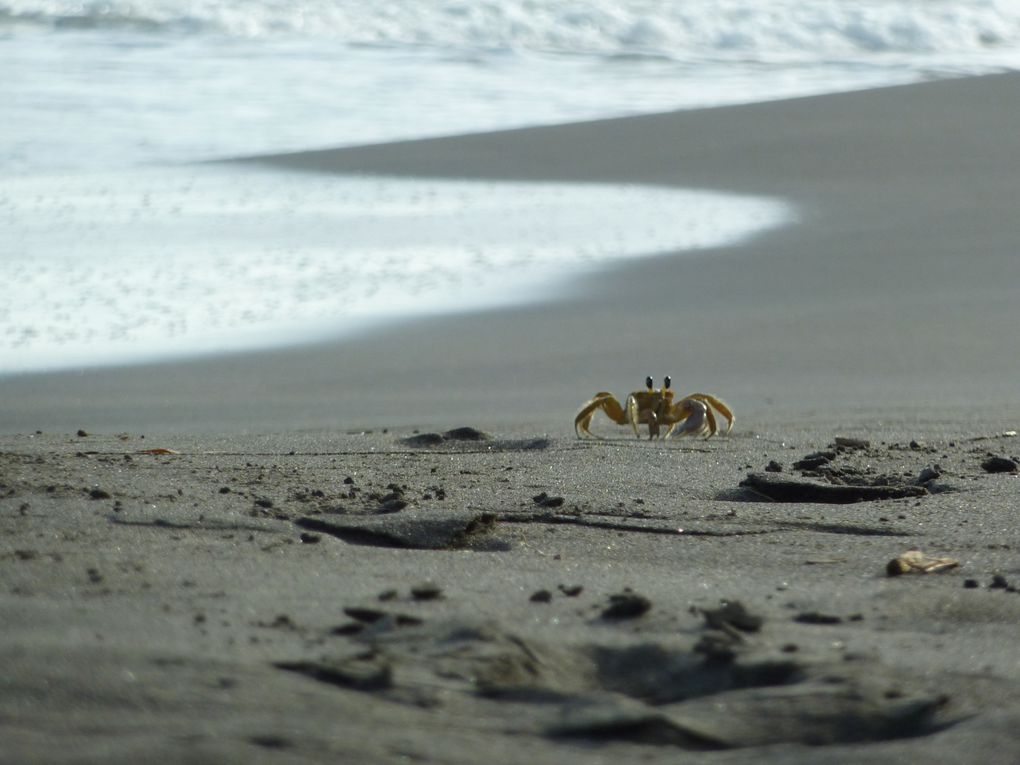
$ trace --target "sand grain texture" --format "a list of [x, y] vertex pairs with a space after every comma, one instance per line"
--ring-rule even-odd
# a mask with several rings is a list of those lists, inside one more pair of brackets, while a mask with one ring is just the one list
[[[1013, 635], [1020, 612], [1014, 551], [1020, 543], [1011, 515], [1019, 500], [1017, 479], [980, 468], [989, 448], [1015, 452], [1016, 438], [924, 433], [927, 449], [911, 449], [908, 438], [839, 453], [832, 463], [845, 473], [920, 475], [938, 451], [947, 490], [925, 496], [837, 505], [762, 501], [740, 489], [748, 464], [798, 456], [833, 445], [820, 433], [785, 442], [772, 432], [699, 442], [577, 441], [570, 435], [550, 438], [546, 449], [425, 451], [402, 444], [404, 432], [262, 437], [256, 449], [242, 450], [228, 440], [165, 436], [177, 454], [150, 455], [153, 436], [8, 436], [0, 441], [4, 672], [0, 700], [5, 762], [126, 762], [140, 756], [193, 761], [400, 761], [472, 762], [481, 746], [500, 762], [564, 762], [604, 756], [667, 762], [681, 749], [691, 762], [875, 762], [907, 756], [966, 756], [970, 746], [994, 748], [1006, 763], [1020, 753], [1011, 725], [1020, 720]], [[922, 577], [886, 577], [886, 561], [915, 547], [960, 558], [961, 568]], [[407, 505], [398, 511], [380, 510], [380, 498], [398, 492]], [[542, 494], [564, 498], [561, 506], [543, 509], [534, 499]], [[506, 435], [526, 442], [524, 429]]]

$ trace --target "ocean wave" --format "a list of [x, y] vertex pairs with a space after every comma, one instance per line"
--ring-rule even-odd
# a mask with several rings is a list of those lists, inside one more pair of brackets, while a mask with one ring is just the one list
[[31, 26], [53, 30], [128, 30], [158, 34], [209, 34], [248, 38], [294, 37], [324, 39], [352, 45], [425, 46], [461, 51], [512, 51], [620, 57], [650, 56], [674, 59], [739, 57], [771, 60], [888, 54], [983, 53], [1020, 47], [1020, 5], [1012, 0], [977, 0], [973, 2], [886, 0], [688, 0], [681, 2], [646, 0], [394, 0], [382, 4], [309, 0], [254, 0], [240, 4], [234, 0], [106, 0], [87, 2], [71, 0], [0, 0], [0, 27]]

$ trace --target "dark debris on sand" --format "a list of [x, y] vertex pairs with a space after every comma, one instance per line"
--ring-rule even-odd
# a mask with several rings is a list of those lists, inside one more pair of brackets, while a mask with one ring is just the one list
[[406, 445], [416, 447], [428, 447], [441, 445], [450, 442], [480, 442], [494, 440], [491, 435], [472, 427], [466, 426], [452, 429], [442, 433], [431, 432], [413, 435], [399, 440]]
[[609, 620], [621, 620], [632, 619], [645, 615], [652, 607], [652, 601], [646, 597], [631, 591], [625, 591], [621, 593], [610, 595], [609, 604], [601, 613], [601, 618]]
[[914, 485], [852, 485], [825, 483], [805, 479], [785, 478], [773, 473], [749, 473], [739, 486], [752, 490], [756, 494], [776, 502], [845, 504], [881, 500], [920, 497], [927, 495], [928, 491], [925, 487]]
[[981, 463], [982, 469], [990, 473], [1016, 473], [1020, 468], [1020, 463], [1013, 459], [1003, 456], [993, 455]]

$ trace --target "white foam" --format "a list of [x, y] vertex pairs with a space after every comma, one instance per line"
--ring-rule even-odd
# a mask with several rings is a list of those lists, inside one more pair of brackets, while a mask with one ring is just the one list
[[683, 0], [389, 0], [383, 3], [257, 0], [0, 0], [0, 104], [0, 172], [8, 174], [160, 164], [366, 143], [829, 93], [1020, 68], [1020, 3], [1015, 0]]
[[788, 205], [771, 199], [636, 186], [447, 182], [319, 176], [233, 168], [206, 168], [15, 178], [0, 181], [0, 282], [7, 286], [0, 307], [0, 373], [91, 366], [272, 346], [342, 335], [397, 318], [548, 300], [569, 292], [571, 279], [624, 258], [725, 245], [793, 220]]
[[1012, 0], [970, 0], [963, 2], [900, 0], [685, 0], [681, 3], [652, 0], [388, 0], [384, 3], [339, 3], [334, 0], [303, 0], [298, 4], [276, 0], [188, 0], [5, 0], [0, 3], [0, 19], [65, 28], [108, 28], [164, 31], [180, 34], [211, 33], [247, 38], [319, 38], [347, 44], [438, 47], [446, 50], [523, 51], [610, 55], [652, 55], [685, 60], [693, 56], [751, 55], [759, 58], [810, 53], [813, 58], [858, 52], [915, 53], [982, 51], [1020, 44], [1020, 6]]

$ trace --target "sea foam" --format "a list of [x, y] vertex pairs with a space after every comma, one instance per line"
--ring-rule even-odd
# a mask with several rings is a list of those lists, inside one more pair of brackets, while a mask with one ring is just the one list
[[987, 50], [1020, 44], [1020, 7], [1011, 0], [971, 0], [967, 2], [884, 0], [650, 0], [390, 0], [384, 3], [339, 3], [334, 0], [303, 0], [299, 4], [274, 0], [203, 0], [199, 2], [174, 0], [7, 0], [0, 2], [0, 21], [73, 29], [117, 28], [187, 35], [212, 33], [244, 38], [314, 37], [349, 44], [399, 46], [434, 46], [449, 50], [527, 50], [567, 54], [648, 55], [680, 59], [696, 56], [752, 55], [761, 59], [807, 54], [813, 58], [859, 52], [900, 54]]
[[788, 205], [772, 199], [637, 186], [453, 182], [322, 176], [214, 166], [184, 169], [8, 179], [0, 182], [0, 228], [6, 232], [0, 279], [9, 288], [0, 308], [0, 373], [104, 365], [273, 346], [341, 336], [396, 319], [569, 297], [571, 281], [625, 258], [729, 245], [793, 219]]

